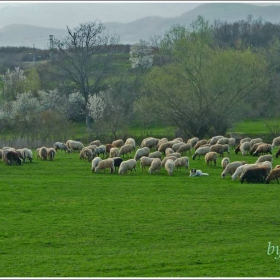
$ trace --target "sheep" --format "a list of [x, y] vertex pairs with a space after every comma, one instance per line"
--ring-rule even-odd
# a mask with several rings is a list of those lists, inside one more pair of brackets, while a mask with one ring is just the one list
[[184, 142], [182, 138], [180, 137], [178, 137], [172, 140], [173, 141], [178, 141], [178, 144], [180, 142]]
[[22, 149], [17, 149], [15, 150], [21, 160], [23, 160]]
[[133, 169], [134, 169], [134, 173], [136, 173], [136, 169], [137, 161], [134, 159], [128, 159], [130, 160], [123, 161], [120, 165], [118, 172], [121, 176], [122, 175], [126, 174], [128, 170], [132, 171], [130, 172], [131, 174]]
[[195, 143], [194, 150], [196, 150], [201, 146], [205, 144], [207, 144], [208, 141], [205, 139], [201, 139], [203, 140], [199, 140], [196, 144]]
[[192, 148], [194, 147], [199, 140], [199, 138], [195, 137], [191, 138], [187, 141], [187, 144], [190, 144]]
[[243, 145], [241, 143], [234, 149], [236, 150], [234, 150], [237, 155], [240, 150], [240, 146]]
[[174, 143], [172, 147], [171, 147], [174, 152], [176, 152], [179, 148], [181, 146], [185, 144], [184, 142], [177, 142], [179, 143]]
[[205, 157], [205, 161], [207, 165], [211, 162], [211, 165], [213, 161], [214, 162], [214, 166], [216, 166], [216, 163], [218, 154], [215, 152], [209, 152], [207, 153], [206, 153]]
[[47, 148], [43, 146], [43, 147], [37, 149], [37, 154], [38, 152], [37, 157], [38, 160], [38, 156], [41, 160], [47, 160], [48, 152]]
[[237, 168], [231, 177], [232, 179], [233, 180], [234, 180], [241, 175], [244, 169], [245, 168], [251, 165], [249, 164], [246, 164], [242, 165], [238, 167]]
[[162, 153], [158, 151], [154, 151], [156, 152], [150, 153], [148, 157], [151, 158], [160, 158], [161, 160], [162, 154]]
[[93, 155], [94, 157], [96, 153], [97, 157], [98, 156], [101, 154], [103, 155], [103, 159], [104, 158], [106, 151], [106, 146], [104, 145], [100, 145], [96, 147], [95, 148], [95, 153]]
[[193, 160], [195, 160], [196, 156], [199, 156], [199, 160], [201, 155], [204, 155], [209, 152], [210, 152], [210, 147], [208, 146], [204, 146], [206, 147], [201, 147], [197, 149], [192, 157]]
[[113, 158], [115, 170], [119, 170], [118, 169], [120, 165], [123, 161], [124, 160], [120, 157], [113, 157], [112, 160]]
[[147, 156], [147, 158], [150, 152], [150, 149], [147, 147], [142, 147], [144, 148], [139, 148], [136, 152], [134, 158], [136, 161], [140, 159], [142, 156]]
[[96, 158], [92, 159], [91, 171], [94, 172], [96, 167], [98, 166], [98, 164], [102, 159], [99, 157], [94, 157]]
[[115, 157], [119, 157], [119, 153], [120, 153], [118, 148], [116, 147], [114, 147], [110, 149], [110, 152], [109, 157], [111, 158]]
[[143, 172], [143, 170], [144, 170], [146, 166], [150, 166], [154, 158], [151, 158], [144, 156], [140, 158], [140, 166]]
[[249, 183], [250, 182], [264, 182], [268, 174], [268, 167], [264, 166], [256, 166], [258, 167], [249, 168], [245, 169], [240, 176], [240, 181], [242, 184], [245, 180]]
[[136, 144], [135, 140], [132, 138], [127, 138], [124, 144], [125, 145], [130, 144], [132, 146], [132, 150], [135, 150]]
[[181, 156], [181, 154], [177, 152], [173, 152], [175, 153], [171, 153], [167, 156], [170, 157], [171, 156], [175, 156], [176, 158], [180, 158]]
[[87, 160], [86, 159], [89, 161], [91, 161], [93, 158], [94, 157], [91, 149], [87, 147], [84, 147], [81, 151], [79, 157], [81, 159]]
[[165, 170], [167, 171], [168, 175], [172, 176], [175, 165], [174, 161], [172, 159], [168, 159], [165, 164]]
[[159, 141], [159, 139], [153, 137], [149, 137], [149, 138], [144, 139], [144, 141], [142, 141], [141, 146], [141, 148], [146, 147], [150, 149], [155, 148], [156, 148], [157, 145]]
[[224, 170], [226, 166], [230, 163], [230, 159], [227, 157], [226, 157], [222, 159], [221, 164], [223, 170]]
[[113, 145], [111, 144], [106, 144], [105, 148], [106, 147], [105, 151], [106, 149], [106, 155], [109, 156], [111, 148], [113, 148]]
[[173, 151], [172, 148], [167, 148], [165, 151], [165, 155], [168, 156], [170, 154], [174, 153], [174, 149]]
[[223, 138], [225, 137], [220, 135], [218, 136], [214, 136], [207, 142], [211, 145], [213, 145], [217, 143], [219, 139]]
[[250, 153], [249, 151], [250, 155], [254, 155], [253, 154], [256, 150], [258, 146], [262, 144], [261, 142], [259, 143], [257, 143], [253, 145], [250, 149]]
[[156, 148], [159, 148], [161, 144], [168, 142], [168, 140], [166, 137], [164, 138], [159, 139], [158, 144], [157, 142]]
[[280, 176], [280, 168], [273, 168], [275, 169], [271, 170], [267, 177], [265, 181], [266, 184], [269, 184], [269, 182], [276, 179], [278, 184], [279, 184], [279, 180], [278, 179]]
[[130, 154], [132, 154], [133, 146], [129, 144], [127, 144], [123, 145], [120, 149], [119, 154], [119, 156], [124, 156], [125, 154], [128, 158], [128, 154], [132, 155]]
[[158, 152], [159, 151], [164, 153], [167, 148], [171, 148], [172, 147], [174, 143], [170, 141], [166, 142], [165, 142], [161, 144], [158, 148]]
[[181, 171], [181, 167], [185, 167], [187, 170], [189, 167], [189, 158], [187, 157], [180, 157], [182, 158], [177, 158], [174, 162], [174, 164], [177, 170], [180, 169], [180, 173]]
[[53, 144], [53, 148], [57, 151], [56, 152], [59, 150], [64, 150], [66, 154], [67, 151], [69, 154], [70, 150], [65, 143], [60, 142], [56, 142]]
[[190, 170], [190, 173], [189, 177], [203, 176], [207, 176], [209, 175], [208, 173], [204, 173], [200, 170], [194, 168]]
[[124, 145], [124, 141], [122, 139], [118, 139], [114, 141], [113, 140], [112, 144], [114, 147], [119, 148]]
[[182, 154], [187, 151], [189, 151], [189, 154], [191, 154], [191, 148], [192, 148], [191, 144], [184, 144], [183, 142], [182, 146], [181, 144], [177, 151], [178, 153]]
[[250, 150], [251, 146], [250, 147], [250, 142], [245, 142], [243, 143], [242, 143], [240, 147], [240, 152], [241, 150], [242, 155], [246, 155], [246, 152], [247, 154]]
[[161, 166], [164, 167], [167, 160], [170, 159], [174, 161], [178, 158], [174, 156], [167, 156], [169, 157], [165, 157], [162, 161]]
[[280, 136], [276, 137], [275, 137], [272, 142], [272, 148], [274, 148], [276, 146], [280, 146]]
[[253, 154], [253, 156], [259, 156], [260, 152], [262, 154], [266, 154], [268, 153], [272, 154], [272, 145], [270, 144], [263, 143], [259, 145], [256, 150]]
[[236, 139], [232, 137], [230, 137], [228, 143], [229, 146], [233, 148], [235, 147], [236, 143]]
[[91, 144], [88, 145], [94, 145], [98, 147], [102, 144], [101, 143], [100, 140], [95, 140], [89, 143]]
[[254, 138], [256, 139], [252, 139], [250, 142], [250, 146], [251, 148], [254, 144], [259, 143], [264, 141], [260, 138]]
[[16, 164], [21, 165], [22, 163], [22, 162], [17, 152], [16, 152], [12, 150], [8, 150], [7, 148], [7, 153], [5, 155], [4, 160], [3, 158], [4, 163], [8, 164], [6, 165], [11, 165], [15, 162]]
[[272, 162], [273, 160], [273, 156], [271, 155], [263, 155], [259, 157], [255, 163], [260, 163], [261, 162], [268, 161]]
[[84, 147], [84, 146], [80, 141], [68, 140], [66, 143], [67, 147], [72, 151], [81, 151]]
[[246, 137], [240, 140], [240, 144], [243, 144], [245, 142], [250, 142], [252, 139], [250, 137]]
[[150, 167], [148, 171], [149, 174], [153, 174], [152, 173], [157, 171], [159, 172], [161, 168], [161, 160], [158, 158], [153, 158], [153, 160]]
[[56, 154], [56, 152], [54, 148], [48, 148], [47, 151], [47, 157], [51, 160], [53, 160]]
[[223, 155], [224, 146], [221, 144], [218, 143], [213, 145], [210, 147], [210, 152], [215, 152], [219, 154], [220, 156], [224, 156]]
[[229, 144], [229, 138], [225, 137], [223, 137], [219, 139], [216, 144], [223, 144], [221, 145], [225, 144]]
[[232, 175], [233, 175], [236, 170], [239, 166], [243, 165], [244, 164], [240, 161], [234, 161], [234, 162], [227, 164], [225, 169], [224, 170], [221, 174], [221, 177], [224, 179], [227, 174]]
[[110, 173], [113, 173], [115, 169], [114, 166], [114, 160], [111, 158], [107, 158], [109, 159], [103, 159], [100, 161], [99, 162], [95, 169], [95, 173], [97, 173], [101, 170], [104, 170], [104, 173], [107, 168], [111, 169], [110, 170]]

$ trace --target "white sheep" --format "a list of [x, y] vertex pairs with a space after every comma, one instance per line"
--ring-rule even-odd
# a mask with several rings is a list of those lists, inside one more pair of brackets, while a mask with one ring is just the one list
[[240, 166], [239, 166], [232, 175], [232, 177], [231, 175], [232, 180], [236, 180], [236, 178], [240, 178], [241, 175], [244, 169], [245, 168], [249, 166], [250, 165], [252, 164], [245, 164]]
[[227, 137], [223, 137], [219, 139], [218, 138], [217, 144], [223, 144], [221, 145], [228, 144], [229, 144], [229, 138]]
[[236, 139], [232, 137], [230, 137], [229, 140], [228, 145], [232, 148], [234, 148], [236, 144]]
[[154, 158], [146, 157], [148, 156], [144, 156], [140, 158], [140, 166], [143, 172], [143, 170], [144, 170], [146, 166], [151, 166], [151, 164]]
[[215, 152], [211, 151], [207, 153], [206, 153], [205, 157], [205, 161], [207, 165], [210, 163], [212, 164], [213, 161], [215, 167], [216, 165], [218, 154]]
[[173, 151], [172, 148], [167, 148], [165, 151], [165, 155], [168, 156], [170, 154], [174, 153], [174, 149]]
[[245, 155], [249, 153], [251, 146], [250, 147], [250, 142], [245, 142], [240, 145], [240, 150], [243, 156], [244, 155]]
[[48, 155], [47, 156], [47, 151], [48, 151], [46, 147], [44, 146], [37, 149], [37, 151], [38, 155], [37, 153], [37, 159], [38, 157], [42, 160], [46, 160]]
[[208, 141], [210, 145], [213, 145], [217, 143], [219, 139], [223, 138], [225, 136], [219, 135], [218, 136], [214, 136]]
[[91, 149], [87, 147], [84, 147], [81, 151], [79, 155], [80, 160], [81, 159], [85, 159], [85, 160], [87, 159], [89, 161], [93, 159], [93, 157], [94, 157]]
[[280, 146], [280, 136], [276, 137], [275, 137], [272, 142], [272, 148], [274, 148], [276, 146]]
[[157, 171], [159, 172], [161, 168], [161, 160], [158, 158], [153, 158], [151, 165], [148, 171], [149, 174], [153, 174], [152, 173]]
[[95, 140], [91, 142], [90, 145], [95, 145], [97, 147], [101, 145], [101, 144], [100, 140]]
[[57, 151], [60, 150], [64, 150], [66, 154], [67, 151], [69, 154], [70, 150], [65, 143], [60, 142], [56, 142], [53, 144], [53, 148]]
[[94, 172], [96, 167], [98, 166], [98, 164], [102, 159], [99, 157], [94, 157], [96, 158], [92, 159], [92, 163], [91, 168], [92, 172]]
[[48, 148], [47, 151], [47, 155], [50, 160], [53, 160], [56, 154], [56, 152], [54, 148]]
[[199, 138], [195, 137], [191, 138], [187, 141], [187, 144], [190, 144], [192, 148], [194, 147], [199, 140]]
[[158, 151], [156, 151], [151, 153], [150, 153], [148, 157], [151, 158], [160, 158], [161, 160], [162, 154], [162, 153]]
[[159, 148], [161, 144], [168, 142], [168, 139], [166, 137], [159, 139], [159, 140], [156, 146], [158, 148]]
[[76, 151], [81, 151], [84, 147], [84, 146], [80, 141], [68, 140], [66, 143], [67, 147], [72, 151], [72, 150], [74, 151], [78, 150]]
[[260, 163], [261, 162], [268, 161], [272, 162], [273, 160], [273, 156], [271, 155], [263, 155], [259, 157], [255, 163]]
[[114, 147], [110, 149], [109, 157], [111, 158], [115, 157], [119, 157], [119, 153], [120, 153], [119, 149], [116, 147]]
[[123, 161], [120, 165], [118, 172], [121, 175], [126, 174], [128, 170], [132, 171], [129, 173], [132, 173], [133, 168], [135, 173], [136, 173], [136, 165], [137, 163], [135, 159], [128, 159], [130, 160]]
[[119, 155], [120, 156], [124, 156], [125, 154], [128, 158], [128, 154], [132, 155], [130, 154], [132, 154], [133, 146], [130, 144], [126, 144], [124, 145], [120, 148]]
[[221, 177], [224, 178], [226, 177], [224, 176], [228, 175], [226, 174], [233, 175], [236, 170], [239, 166], [243, 165], [244, 164], [240, 161], [235, 161], [233, 162], [228, 164], [224, 170], [221, 174]]
[[174, 152], [178, 152], [176, 151], [178, 150], [180, 146], [184, 145], [186, 143], [180, 142], [176, 143], [174, 143], [172, 147], [171, 147]]
[[192, 147], [190, 143], [188, 144], [183, 143], [183, 145], [180, 145], [180, 146], [177, 151], [178, 153], [182, 154], [187, 151], [189, 151], [189, 154], [191, 154], [191, 149]]
[[141, 145], [142, 149], [144, 147], [150, 148], [148, 149], [156, 148], [157, 145], [159, 141], [159, 139], [153, 137], [149, 137], [149, 138], [142, 139], [144, 140], [142, 141]]
[[167, 141], [169, 142], [165, 142], [161, 144], [158, 148], [158, 152], [159, 151], [164, 153], [167, 148], [172, 148], [172, 147], [174, 143], [171, 141]]
[[135, 140], [132, 138], [127, 138], [124, 144], [127, 145], [125, 144], [130, 144], [133, 148], [133, 150], [135, 150], [136, 144]]
[[242, 144], [246, 142], [250, 142], [251, 140], [251, 138], [250, 137], [246, 137], [240, 140], [240, 144]]
[[196, 157], [197, 156], [199, 156], [199, 160], [201, 155], [204, 155], [210, 151], [210, 146], [203, 146], [205, 147], [200, 147], [197, 149], [192, 157], [193, 161]]
[[174, 162], [174, 164], [177, 170], [178, 170], [179, 168], [181, 173], [181, 168], [184, 167], [187, 169], [189, 168], [189, 158], [187, 157], [180, 157], [182, 158], [177, 158]]
[[21, 153], [23, 161], [24, 162], [26, 162], [26, 158], [27, 159], [31, 162], [32, 162], [33, 156], [33, 154], [31, 150], [27, 148], [23, 148], [22, 150], [21, 148]]
[[223, 169], [224, 170], [226, 166], [230, 163], [230, 159], [227, 157], [226, 157], [222, 159], [221, 164], [221, 165]]
[[104, 145], [100, 145], [94, 148], [94, 146], [95, 145], [89, 147], [93, 147], [92, 149], [94, 149], [93, 157], [94, 155], [95, 157], [95, 153], [98, 157], [101, 153], [103, 155], [103, 159], [104, 158], [106, 151], [106, 146]]
[[118, 139], [112, 142], [112, 144], [113, 146], [119, 148], [124, 145], [124, 141], [122, 139]]
[[208, 141], [205, 139], [201, 139], [203, 140], [199, 140], [194, 147], [195, 151], [196, 150], [203, 145], [207, 144]]
[[148, 147], [144, 147], [142, 148], [137, 149], [137, 150], [135, 154], [134, 158], [136, 161], [140, 159], [142, 156], [147, 156], [147, 158], [150, 153], [150, 149]]
[[251, 139], [250, 143], [250, 147], [252, 147], [254, 144], [263, 142], [264, 141], [260, 138], [254, 138], [256, 139]]
[[110, 169], [110, 173], [113, 173], [115, 170], [114, 164], [114, 160], [111, 158], [107, 158], [109, 159], [104, 159], [100, 161], [99, 162], [95, 169], [95, 173], [97, 173], [101, 170], [104, 170], [104, 173], [107, 168]]
[[172, 159], [168, 159], [165, 164], [165, 168], [168, 173], [169, 176], [170, 174], [170, 177], [173, 173], [175, 165], [174, 161]]
[[182, 157], [181, 156], [181, 154], [177, 152], [173, 152], [175, 153], [170, 153], [168, 156], [168, 157], [173, 156], [177, 157], [178, 158]]
[[167, 156], [169, 157], [165, 157], [162, 161], [161, 166], [164, 167], [167, 160], [170, 159], [174, 161], [179, 157], [173, 156]]

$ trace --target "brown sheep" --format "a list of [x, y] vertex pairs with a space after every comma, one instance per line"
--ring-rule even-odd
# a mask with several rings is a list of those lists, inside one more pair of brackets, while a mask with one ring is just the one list
[[268, 185], [269, 183], [269, 182], [276, 179], [278, 184], [279, 184], [279, 180], [278, 179], [280, 176], [280, 168], [278, 167], [279, 168], [275, 168], [272, 170], [271, 171], [268, 175], [265, 181]]
[[199, 140], [196, 144], [195, 143], [194, 150], [196, 150], [201, 146], [205, 144], [207, 144], [208, 141], [205, 139], [201, 139], [203, 140]]
[[256, 150], [253, 154], [253, 156], [259, 156], [261, 154], [268, 154], [268, 153], [272, 154], [272, 145], [270, 144], [263, 143], [259, 145]]

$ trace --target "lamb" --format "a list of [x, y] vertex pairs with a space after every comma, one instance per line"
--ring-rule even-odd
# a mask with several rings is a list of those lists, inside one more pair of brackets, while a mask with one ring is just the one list
[[66, 154], [67, 151], [69, 154], [70, 150], [65, 143], [59, 142], [57, 142], [53, 144], [53, 148], [57, 151], [56, 152], [59, 150], [64, 150]]
[[172, 159], [168, 159], [165, 164], [165, 168], [168, 174], [168, 175], [172, 176], [175, 165], [174, 161]]
[[230, 159], [227, 157], [226, 157], [222, 159], [221, 164], [221, 165], [223, 169], [224, 170], [226, 166], [230, 163]]
[[131, 174], [133, 169], [134, 169], [134, 173], [136, 173], [136, 169], [137, 161], [134, 159], [130, 159], [126, 161], [123, 161], [120, 165], [118, 172], [121, 176], [122, 175], [126, 174], [128, 170], [132, 171], [130, 172]]
[[144, 148], [139, 148], [136, 152], [134, 158], [136, 161], [140, 159], [142, 156], [147, 156], [147, 158], [150, 152], [150, 149], [147, 147], [142, 147]]
[[195, 160], [196, 156], [199, 156], [199, 160], [201, 155], [204, 155], [209, 152], [210, 152], [210, 147], [208, 146], [204, 146], [206, 147], [201, 147], [197, 149], [192, 157], [193, 160]]
[[120, 153], [118, 148], [116, 147], [114, 147], [110, 149], [110, 152], [109, 157], [111, 158], [115, 157], [119, 157], [119, 155]]
[[259, 154], [266, 154], [268, 153], [272, 154], [272, 146], [271, 144], [267, 144], [263, 143], [259, 145], [256, 150], [253, 154], [253, 156], [259, 156]]
[[213, 151], [209, 152], [205, 155], [205, 161], [208, 166], [209, 163], [213, 164], [211, 163], [214, 162], [214, 166], [216, 166], [216, 163], [218, 155], [216, 152], [211, 152]]
[[44, 146], [42, 147], [37, 149], [37, 159], [38, 157], [42, 160], [47, 160], [48, 152], [47, 148]]
[[169, 157], [165, 157], [162, 161], [161, 166], [164, 167], [167, 160], [170, 159], [174, 161], [178, 158], [174, 156], [167, 156]]
[[261, 162], [268, 161], [272, 162], [273, 160], [273, 156], [271, 155], [262, 155], [264, 156], [260, 156], [255, 163], [260, 163]]
[[259, 143], [264, 141], [260, 138], [254, 138], [256, 139], [252, 139], [250, 142], [250, 146], [251, 148], [254, 144]]
[[205, 144], [207, 144], [207, 140], [205, 139], [201, 139], [203, 140], [199, 140], [196, 144], [195, 143], [194, 150], [196, 150], [201, 146]]
[[119, 148], [124, 145], [124, 141], [121, 139], [119, 139], [112, 142], [112, 144], [113, 146]]
[[92, 141], [89, 145], [94, 145], [98, 147], [102, 144], [101, 143], [100, 140], [96, 140]]
[[51, 160], [53, 160], [56, 154], [56, 152], [54, 148], [48, 148], [47, 151], [47, 157]]
[[119, 156], [124, 156], [125, 154], [128, 158], [128, 154], [132, 155], [130, 154], [132, 154], [133, 146], [129, 144], [127, 144], [123, 145], [120, 149], [119, 154]]
[[104, 159], [100, 161], [99, 162], [96, 168], [95, 169], [95, 173], [97, 173], [101, 170], [105, 171], [107, 168], [110, 169], [110, 173], [113, 173], [115, 171], [114, 164], [114, 160], [111, 158], [107, 158], [109, 159]]
[[162, 154], [162, 153], [158, 151], [154, 151], [156, 152], [150, 153], [148, 157], [151, 158], [160, 158], [161, 160]]
[[242, 155], [246, 155], [247, 152], [247, 155], [250, 150], [251, 146], [250, 147], [250, 142], [245, 142], [243, 143], [242, 143], [240, 147], [240, 152], [241, 150]]
[[119, 170], [118, 169], [120, 165], [123, 161], [124, 160], [120, 157], [113, 157], [112, 159], [114, 160], [114, 164], [115, 170]]
[[152, 173], [157, 171], [159, 172], [161, 168], [161, 160], [158, 158], [153, 158], [153, 160], [150, 167], [148, 171], [149, 174], [153, 174]]
[[194, 147], [199, 140], [199, 138], [195, 137], [191, 138], [187, 141], [187, 144], [190, 144], [192, 146], [190, 147]]
[[130, 144], [132, 146], [132, 150], [135, 150], [136, 144], [135, 140], [132, 138], [127, 138], [124, 144], [127, 145], [125, 144]]
[[225, 137], [220, 138], [217, 142], [217, 144], [223, 144], [221, 145], [228, 144], [229, 144], [229, 138]]
[[92, 163], [91, 168], [92, 172], [94, 172], [96, 167], [98, 166], [98, 164], [102, 159], [99, 157], [94, 157], [96, 158], [92, 159]]
[[221, 174], [221, 177], [224, 179], [227, 174], [232, 175], [233, 175], [236, 170], [239, 166], [243, 165], [244, 164], [240, 161], [235, 161], [233, 162], [228, 164], [224, 170]]
[[240, 176], [240, 181], [242, 184], [245, 180], [249, 183], [250, 182], [264, 182], [264, 181], [267, 176], [268, 172], [268, 168], [265, 166], [257, 166], [259, 167], [249, 168], [245, 169], [247, 170], [243, 170], [242, 174]]
[[189, 151], [189, 154], [191, 154], [191, 148], [192, 148], [191, 144], [186, 144], [182, 143], [184, 144], [180, 145], [179, 149], [176, 151], [181, 154], [182, 154], [187, 151]]
[[165, 151], [165, 155], [168, 156], [170, 154], [174, 153], [174, 149], [173, 151], [172, 148], [167, 148]]
[[84, 147], [84, 146], [80, 141], [68, 140], [66, 143], [67, 147], [72, 151], [72, 150], [74, 151], [78, 150], [76, 151], [81, 151]]
[[182, 158], [177, 158], [174, 162], [175, 166], [178, 171], [179, 168], [181, 173], [181, 167], [185, 167], [187, 170], [189, 166], [189, 158], [187, 157], [180, 157]]
[[278, 179], [280, 176], [280, 168], [273, 168], [275, 169], [271, 170], [267, 177], [265, 181], [266, 184], [269, 184], [269, 182], [276, 179], [278, 184], [279, 184], [279, 180]]
[[272, 148], [274, 148], [276, 146], [280, 146], [280, 136], [279, 136], [275, 138], [274, 138], [272, 142]]
[[16, 151], [11, 150], [7, 150], [7, 154], [6, 152], [4, 159], [3, 159], [5, 164], [6, 163], [7, 165], [11, 165], [15, 162], [16, 164], [21, 165], [22, 163], [22, 162], [19, 156]]
[[150, 158], [146, 156], [144, 156], [140, 158], [140, 166], [143, 172], [143, 170], [144, 170], [146, 166], [151, 166], [151, 164], [154, 158]]

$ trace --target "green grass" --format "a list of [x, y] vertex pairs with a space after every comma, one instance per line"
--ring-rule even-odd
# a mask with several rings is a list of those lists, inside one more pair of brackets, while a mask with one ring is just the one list
[[[196, 167], [210, 174], [209, 177], [189, 178], [189, 170], [175, 173], [169, 177], [164, 169], [157, 174], [149, 175], [147, 170], [125, 175], [104, 173], [96, 174], [91, 172], [91, 163], [80, 160], [77, 153], [66, 154], [59, 152], [53, 162], [37, 160], [18, 166], [8, 166], [0, 162], [1, 177], [0, 192], [1, 227], [0, 236], [0, 277], [7, 277], [243, 277], [278, 277], [280, 273], [280, 259], [275, 259], [275, 255], [267, 255], [268, 242], [280, 246], [279, 185], [275, 182], [271, 184], [242, 184], [237, 181], [233, 182], [229, 176], [221, 178], [220, 158], [216, 167], [206, 165], [203, 158], [194, 160], [190, 159], [190, 167]], [[257, 159], [249, 156], [230, 154], [231, 161], [242, 159], [253, 163]], [[280, 164], [280, 159], [274, 159], [273, 165]]]

